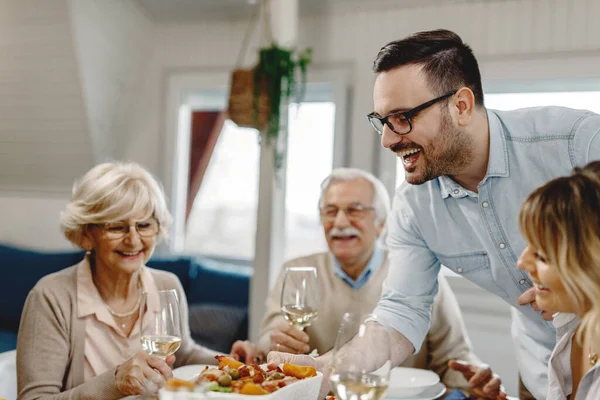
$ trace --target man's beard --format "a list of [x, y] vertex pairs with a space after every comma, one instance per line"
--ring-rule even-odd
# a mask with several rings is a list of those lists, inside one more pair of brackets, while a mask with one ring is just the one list
[[434, 140], [436, 142], [430, 142], [423, 147], [420, 155], [422, 159], [421, 161], [424, 166], [424, 170], [422, 174], [407, 174], [406, 179], [409, 184], [419, 185], [445, 175], [451, 175], [455, 174], [467, 166], [473, 155], [474, 150], [472, 140], [469, 136], [458, 128], [454, 127], [448, 111], [444, 109], [437, 136]]

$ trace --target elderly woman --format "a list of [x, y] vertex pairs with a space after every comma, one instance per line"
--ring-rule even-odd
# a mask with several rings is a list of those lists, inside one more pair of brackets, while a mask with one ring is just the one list
[[[188, 322], [188, 310], [184, 292], [178, 278], [173, 274], [148, 268], [145, 264], [151, 256], [160, 237], [165, 236], [171, 219], [161, 187], [148, 172], [136, 164], [106, 163], [92, 168], [74, 188], [72, 199], [61, 216], [61, 227], [67, 239], [88, 252], [79, 264], [42, 278], [30, 292], [23, 311], [17, 346], [18, 399], [115, 399], [155, 391], [171, 376], [171, 365], [214, 364], [216, 352], [197, 345], [191, 338]], [[181, 299], [183, 341], [179, 350], [165, 361], [141, 350], [138, 319], [142, 293], [175, 288]], [[246, 342], [236, 342], [232, 351], [237, 356], [251, 356], [252, 346]]]

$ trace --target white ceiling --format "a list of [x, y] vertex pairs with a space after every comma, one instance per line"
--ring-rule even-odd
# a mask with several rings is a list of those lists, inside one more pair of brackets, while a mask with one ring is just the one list
[[[154, 20], [161, 22], [210, 19], [217, 18], [234, 18], [248, 17], [252, 14], [255, 6], [261, 0], [135, 0]], [[299, 0], [299, 13], [304, 14], [310, 14], [324, 12], [334, 7], [370, 8], [403, 7], [411, 7], [451, 1], [474, 1], [472, 0]]]

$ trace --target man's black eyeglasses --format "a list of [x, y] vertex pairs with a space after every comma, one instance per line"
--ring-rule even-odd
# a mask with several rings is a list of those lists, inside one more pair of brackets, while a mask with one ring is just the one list
[[441, 96], [413, 108], [407, 111], [394, 112], [386, 116], [381, 117], [375, 113], [371, 113], [366, 116], [373, 127], [379, 135], [383, 134], [384, 125], [387, 125], [391, 130], [397, 134], [402, 135], [408, 134], [412, 131], [413, 127], [411, 119], [415, 117], [419, 112], [431, 106], [440, 101], [450, 97], [458, 91], [456, 89]]

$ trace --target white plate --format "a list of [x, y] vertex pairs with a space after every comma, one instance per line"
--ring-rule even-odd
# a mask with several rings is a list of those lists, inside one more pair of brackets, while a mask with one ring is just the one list
[[391, 370], [388, 391], [387, 393], [390, 398], [407, 397], [417, 397], [424, 392], [438, 383], [439, 383], [440, 379], [438, 375], [432, 371], [423, 369], [400, 367], [396, 367]]
[[[322, 373], [317, 372], [317, 376], [310, 378], [303, 379], [282, 388], [268, 395], [259, 396], [261, 400], [296, 400], [317, 399], [320, 387], [323, 377]], [[205, 394], [197, 393], [171, 392], [164, 389], [159, 389], [159, 399], [162, 400], [228, 400], [256, 400], [257, 396], [244, 395], [229, 393], [210, 392]], [[188, 380], [194, 380], [207, 365], [190, 365], [174, 369], [173, 374], [176, 378]]]
[[[200, 364], [190, 365], [184, 366], [177, 368], [172, 371], [175, 378], [191, 381], [195, 380], [195, 379], [204, 369], [208, 365]], [[211, 367], [216, 367], [216, 365], [212, 365]]]
[[386, 398], [389, 400], [434, 400], [439, 398], [446, 393], [446, 388], [444, 384], [440, 382], [430, 387], [420, 394], [416, 396], [412, 397], [392, 397], [388, 395]]

